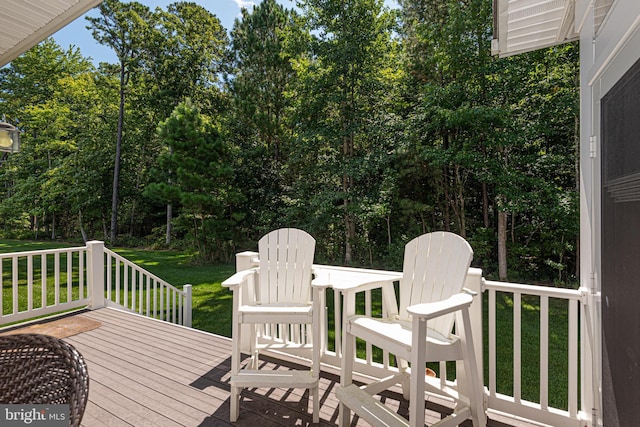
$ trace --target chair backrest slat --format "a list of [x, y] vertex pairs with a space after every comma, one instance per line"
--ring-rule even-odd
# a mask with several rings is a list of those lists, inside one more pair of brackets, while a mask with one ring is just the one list
[[[400, 306], [399, 317], [404, 320], [411, 320], [406, 310], [408, 306], [420, 303], [440, 301], [462, 291], [473, 254], [472, 249], [466, 240], [456, 234], [447, 232], [436, 232], [425, 234], [414, 239], [405, 246], [405, 251], [403, 269], [403, 277], [400, 283]], [[428, 322], [428, 327], [446, 336], [451, 333], [455, 318], [453, 313]]]
[[305, 231], [293, 228], [283, 228], [271, 232], [261, 238], [258, 244], [259, 256], [259, 301], [264, 304], [273, 303], [282, 303], [305, 304], [310, 301], [310, 296], [312, 267], [315, 251], [315, 239]]

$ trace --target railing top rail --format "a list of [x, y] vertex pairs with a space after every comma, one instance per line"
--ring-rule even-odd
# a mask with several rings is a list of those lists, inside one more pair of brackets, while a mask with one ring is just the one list
[[26, 251], [6, 253], [0, 253], [0, 258], [12, 258], [18, 256], [40, 255], [45, 254], [63, 253], [76, 252], [87, 250], [87, 246], [83, 246], [79, 247], [62, 248], [54, 249], [49, 249]]
[[515, 292], [523, 294], [539, 296], [547, 296], [553, 298], [572, 300], [581, 300], [583, 293], [579, 290], [552, 287], [541, 285], [531, 285], [485, 280], [483, 282], [484, 290], [493, 290], [503, 292]]

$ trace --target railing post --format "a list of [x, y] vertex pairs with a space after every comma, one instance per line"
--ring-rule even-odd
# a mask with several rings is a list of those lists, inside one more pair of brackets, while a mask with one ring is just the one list
[[184, 297], [183, 314], [183, 326], [192, 327], [192, 285], [188, 284], [183, 286]]
[[100, 241], [89, 241], [87, 244], [87, 273], [88, 286], [90, 294], [90, 301], [89, 308], [94, 309], [100, 308], [105, 306], [104, 289], [105, 286], [104, 281], [104, 242]]
[[601, 416], [601, 410], [599, 402], [599, 396], [598, 379], [595, 374], [595, 370], [597, 354], [594, 348], [598, 348], [595, 324], [598, 311], [599, 294], [593, 292], [584, 286], [579, 289], [582, 295], [580, 302], [580, 355], [581, 365], [580, 372], [581, 376], [580, 385], [580, 391], [581, 413], [578, 417], [586, 422], [582, 424], [598, 425], [598, 421]]
[[481, 376], [480, 381], [484, 386], [483, 353], [483, 285], [482, 270], [477, 268], [470, 268], [465, 283], [465, 288], [478, 294], [471, 305], [469, 310], [471, 321], [471, 325], [474, 343], [474, 350], [477, 360], [477, 366]]

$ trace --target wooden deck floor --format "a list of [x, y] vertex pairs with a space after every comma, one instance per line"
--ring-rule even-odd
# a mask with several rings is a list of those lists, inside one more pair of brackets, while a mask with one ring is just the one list
[[[65, 339], [79, 350], [87, 361], [90, 377], [90, 398], [82, 423], [85, 427], [104, 426], [152, 426], [156, 427], [187, 426], [247, 426], [256, 427], [313, 425], [308, 409], [308, 394], [305, 390], [262, 389], [244, 390], [239, 420], [232, 425], [229, 421], [229, 381], [231, 341], [227, 338], [154, 320], [112, 309], [100, 309], [81, 313], [67, 319], [72, 323], [75, 317], [92, 326], [76, 331]], [[320, 385], [321, 409], [319, 426], [337, 426], [338, 402], [333, 392], [339, 381], [338, 371], [323, 371]], [[409, 405], [396, 393], [388, 393], [384, 398], [387, 404], [397, 409], [399, 413], [406, 416]], [[427, 405], [432, 423], [449, 410], [442, 402], [428, 401]], [[524, 423], [490, 416], [489, 426], [530, 426]], [[276, 359], [270, 359], [262, 362], [276, 369], [289, 369], [292, 364]], [[355, 419], [351, 426], [367, 426], [364, 421]]]

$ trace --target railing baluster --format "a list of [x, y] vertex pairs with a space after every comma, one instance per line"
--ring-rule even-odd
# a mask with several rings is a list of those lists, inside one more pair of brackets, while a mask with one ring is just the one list
[[78, 274], [79, 298], [80, 300], [84, 299], [84, 287], [85, 271], [84, 262], [85, 258], [86, 250], [83, 249], [78, 252], [78, 267], [79, 271]]
[[173, 301], [172, 306], [172, 322], [175, 323], [176, 323], [176, 291], [174, 290], [171, 291]]
[[548, 409], [548, 385], [549, 363], [549, 298], [546, 296], [541, 296], [540, 299], [540, 405], [542, 409]]
[[129, 300], [129, 273], [130, 269], [128, 265], [125, 263], [123, 263], [123, 276], [124, 274], [123, 283], [124, 288], [123, 291], [123, 304], [122, 304], [125, 308], [129, 308], [130, 307]]
[[135, 312], [136, 308], [136, 292], [137, 280], [136, 282], [137, 276], [137, 269], [132, 269], [131, 276], [131, 310]]
[[72, 288], [73, 290], [73, 257], [71, 251], [66, 251], [67, 261], [67, 302], [73, 301]]
[[[178, 323], [182, 325], [184, 325], [183, 308], [183, 297], [181, 293], [178, 297]], [[318, 337], [314, 337], [314, 340], [318, 341]]]
[[115, 266], [115, 302], [120, 305], [120, 289], [121, 267], [120, 265], [121, 263], [119, 259], [116, 259]]
[[152, 278], [153, 288], [153, 292], [152, 296], [153, 302], [153, 315], [151, 315], [155, 318], [158, 318], [158, 284], [157, 280], [153, 279]]
[[13, 255], [12, 260], [12, 276], [13, 284], [12, 289], [13, 287], [13, 314], [17, 314], [19, 312], [18, 297], [19, 293], [18, 292], [18, 284], [19, 286], [18, 277], [18, 257]]
[[[382, 317], [387, 319], [388, 315], [388, 311], [387, 304], [384, 303], [384, 298], [383, 293], [381, 293], [380, 298], [380, 302], [382, 310]], [[385, 369], [388, 369], [390, 366], [390, 354], [387, 350], [383, 350], [383, 358], [382, 362]]]
[[440, 380], [441, 384], [445, 384], [447, 380], [447, 365], [445, 361], [440, 361], [439, 364], [440, 376]]
[[577, 417], [577, 407], [578, 397], [577, 395], [578, 385], [578, 307], [579, 301], [575, 300], [573, 301], [568, 301], [569, 307], [569, 350], [568, 354], [569, 358], [568, 363], [569, 370], [568, 375], [568, 393], [569, 405], [568, 409], [571, 417]]
[[334, 301], [334, 316], [335, 332], [334, 343], [336, 355], [339, 357], [342, 357], [341, 339], [342, 335], [342, 301], [340, 292], [333, 291]]
[[28, 296], [27, 308], [29, 311], [33, 310], [33, 290], [34, 292], [33, 285], [33, 256], [28, 254], [27, 259], [27, 298]]
[[491, 396], [495, 396], [497, 386], [496, 377], [497, 373], [496, 368], [496, 298], [496, 291], [492, 289], [488, 291], [489, 293], [489, 308], [488, 306], [489, 314], [488, 324], [489, 344], [488, 348], [489, 354], [489, 391]]
[[41, 258], [41, 307], [43, 308], [47, 307], [47, 275], [48, 271], [47, 260], [47, 254], [42, 253]]
[[521, 304], [521, 293], [517, 292], [514, 292], [513, 297], [514, 304], [513, 305], [513, 355], [514, 359], [513, 364], [513, 387], [514, 399], [517, 403], [521, 401], [521, 383], [522, 379], [521, 364], [521, 319], [522, 315]]
[[139, 281], [139, 296], [138, 313], [141, 314], [143, 313], [143, 307], [144, 307], [143, 303], [143, 299], [145, 292], [144, 293], [145, 285], [145, 277], [142, 272], [140, 272]]
[[151, 305], [150, 301], [151, 295], [151, 278], [147, 275], [145, 275], [146, 283], [147, 287], [146, 298], [146, 314], [148, 317], [152, 317], [151, 314]]
[[54, 305], [58, 305], [60, 302], [60, 255], [58, 251], [54, 255], [54, 292], [55, 296], [54, 301]]
[[[372, 308], [371, 299], [371, 291], [367, 290], [365, 293], [365, 316], [371, 317], [372, 313], [371, 312]], [[373, 352], [372, 345], [368, 342], [366, 342], [366, 358], [367, 364], [371, 364], [373, 359]]]
[[107, 298], [109, 300], [111, 300], [112, 292], [112, 261], [113, 257], [108, 254], [107, 255], [107, 261], [106, 272], [107, 280], [106, 278]]
[[161, 282], [160, 284], [159, 282], [158, 291], [158, 297], [160, 300], [160, 311], [158, 312], [159, 316], [158, 318], [164, 320], [165, 320], [164, 302], [165, 298], [164, 293], [164, 289]]

